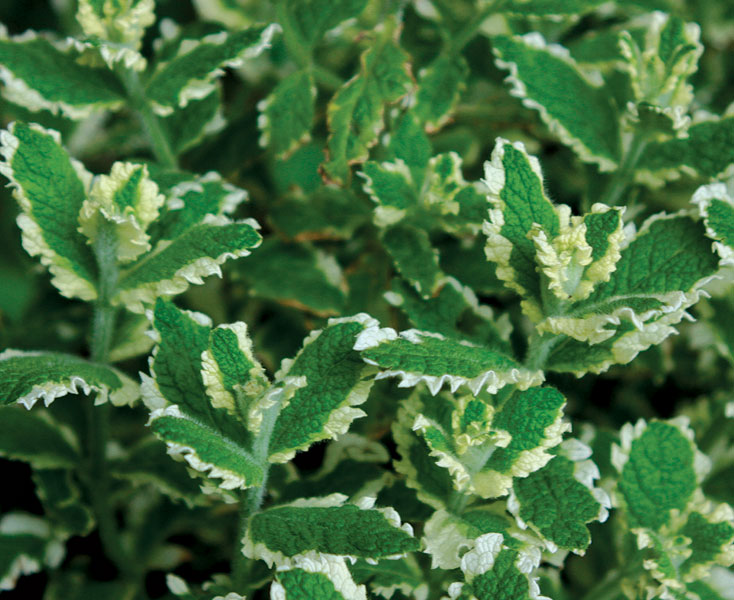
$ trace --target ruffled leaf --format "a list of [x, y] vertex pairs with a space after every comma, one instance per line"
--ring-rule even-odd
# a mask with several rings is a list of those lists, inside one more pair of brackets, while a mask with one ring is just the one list
[[165, 132], [173, 154], [178, 155], [199, 143], [208, 136], [215, 134], [222, 130], [226, 124], [222, 111], [222, 97], [221, 86], [217, 86], [215, 90], [203, 98], [190, 100], [184, 108], [177, 108], [166, 117], [160, 119], [160, 123]]
[[258, 225], [252, 220], [238, 222], [222, 217], [211, 217], [191, 227], [171, 242], [159, 242], [155, 249], [120, 274], [117, 293], [113, 301], [118, 304], [122, 304], [134, 312], [142, 312], [147, 304], [152, 304], [158, 296], [180, 294], [192, 284], [202, 284], [204, 277], [214, 274], [221, 276], [220, 265], [232, 258], [248, 256], [251, 249], [257, 247], [262, 239], [257, 231]]
[[370, 147], [377, 143], [377, 138], [384, 125], [383, 116], [386, 104], [394, 103], [409, 92], [412, 82], [409, 71], [407, 54], [390, 39], [382, 39], [362, 54], [359, 73], [342, 86], [330, 101], [327, 110], [327, 118], [330, 135], [328, 140], [329, 160], [321, 167], [327, 178], [337, 183], [344, 183], [350, 175], [349, 165], [362, 162], [368, 157]]
[[428, 587], [424, 580], [423, 571], [411, 554], [404, 558], [380, 561], [375, 564], [369, 563], [362, 558], [348, 568], [357, 582], [366, 584], [372, 593], [382, 598], [391, 598], [397, 591], [408, 597], [421, 597], [428, 592]]
[[713, 246], [721, 258], [721, 266], [734, 264], [734, 198], [728, 193], [725, 185], [716, 183], [705, 186], [698, 189], [693, 197], [692, 202], [697, 205], [706, 227], [706, 235], [711, 239], [715, 240]]
[[207, 97], [215, 88], [215, 80], [224, 73], [223, 68], [240, 66], [245, 60], [256, 56], [269, 46], [272, 36], [279, 29], [277, 25], [251, 27], [231, 33], [223, 32], [207, 36], [190, 44], [182, 44], [176, 56], [157, 67], [146, 87], [146, 96], [151, 101], [156, 112], [162, 116], [170, 114], [176, 106], [183, 107], [191, 100]]
[[15, 37], [8, 37], [4, 29], [0, 29], [0, 79], [3, 83], [2, 94], [8, 100], [34, 111], [45, 109], [55, 113], [61, 113], [72, 119], [83, 119], [98, 110], [117, 108], [123, 104], [125, 95], [121, 85], [110, 71], [83, 65], [77, 62], [78, 53], [68, 47], [62, 49], [48, 40], [31, 32]]
[[429, 237], [425, 230], [409, 225], [398, 224], [387, 228], [383, 231], [381, 239], [384, 247], [392, 257], [398, 272], [402, 275], [404, 279], [411, 283], [423, 298], [429, 298], [434, 295], [443, 279], [443, 274], [439, 267], [438, 252], [433, 248]]
[[527, 370], [519, 363], [502, 352], [446, 338], [440, 334], [410, 330], [399, 333], [389, 328], [381, 329], [373, 328], [360, 335], [354, 347], [359, 351], [365, 361], [380, 368], [377, 378], [401, 376], [400, 387], [412, 387], [424, 380], [433, 394], [437, 393], [446, 381], [453, 392], [461, 386], [466, 385], [475, 395], [485, 388], [492, 394], [507, 384], [517, 384], [522, 390], [543, 381], [542, 372]]
[[270, 600], [367, 600], [365, 587], [354, 582], [344, 559], [340, 557], [320, 556], [314, 559], [295, 560], [296, 567], [279, 570], [270, 589]]
[[363, 313], [352, 317], [331, 319], [325, 329], [312, 332], [306, 339], [302, 348], [293, 360], [285, 360], [276, 376], [276, 381], [301, 380], [292, 396], [281, 408], [270, 439], [269, 458], [270, 462], [287, 462], [298, 450], [304, 450], [317, 441], [333, 438], [346, 432], [353, 420], [366, 414], [360, 409], [355, 407], [365, 402], [372, 386], [374, 369], [366, 365], [353, 348], [358, 337], [363, 331], [377, 328], [377, 322]]
[[36, 126], [18, 122], [10, 125], [7, 131], [0, 132], [1, 151], [4, 160], [0, 165], [0, 170], [10, 181], [22, 210], [17, 222], [23, 233], [23, 246], [30, 255], [40, 257], [41, 262], [51, 271], [53, 283], [64, 296], [92, 300], [96, 298], [96, 266], [92, 251], [78, 231], [78, 216], [86, 197], [86, 190], [92, 177], [80, 163], [72, 160], [61, 145], [59, 133]]
[[154, 11], [155, 7], [154, 0], [134, 0], [122, 3], [114, 0], [80, 0], [78, 4], [77, 20], [87, 36], [99, 38], [119, 44], [126, 44], [137, 49], [141, 44], [146, 28], [154, 23], [155, 19]]
[[461, 55], [442, 53], [425, 68], [419, 72], [416, 100], [411, 112], [416, 115], [427, 130], [436, 131], [445, 125], [451, 118], [451, 114], [466, 86], [466, 80], [469, 70], [467, 63]]
[[68, 394], [96, 392], [96, 403], [101, 404], [108, 400], [117, 406], [132, 404], [139, 396], [139, 387], [137, 383], [116, 369], [109, 366], [90, 362], [75, 356], [60, 353], [7, 350], [0, 354], [0, 381], [3, 391], [2, 404], [20, 403], [29, 409], [41, 398], [47, 407], [58, 397]]
[[606, 93], [600, 88], [593, 85], [577, 66], [564, 47], [556, 45], [548, 45], [539, 33], [533, 33], [523, 36], [510, 37], [499, 34], [491, 39], [498, 67], [511, 71], [507, 79], [513, 86], [511, 94], [522, 99], [525, 106], [539, 111], [541, 117], [551, 130], [576, 152], [582, 160], [598, 164], [601, 169], [606, 171], [615, 169], [619, 159], [620, 146], [619, 117]]
[[407, 524], [401, 525], [399, 517], [393, 509], [388, 508], [376, 509], [372, 508], [374, 500], [366, 498], [357, 505], [344, 503], [345, 496], [335, 494], [322, 498], [300, 500], [292, 504], [265, 509], [250, 518], [243, 551], [247, 557], [263, 559], [270, 565], [291, 566], [296, 558], [316, 558], [320, 555], [330, 555], [374, 559], [401, 555], [418, 549], [420, 543], [412, 535], [412, 528]]

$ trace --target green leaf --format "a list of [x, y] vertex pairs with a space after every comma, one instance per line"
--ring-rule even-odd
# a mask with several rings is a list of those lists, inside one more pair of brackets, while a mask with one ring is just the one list
[[301, 39], [310, 47], [318, 43], [326, 32], [334, 28], [347, 19], [358, 17], [367, 4], [366, 0], [289, 0], [285, 3], [288, 20], [282, 25], [287, 28], [294, 28]]
[[86, 535], [93, 529], [95, 522], [94, 516], [89, 507], [82, 503], [80, 490], [72, 476], [73, 471], [66, 469], [39, 469], [34, 471], [33, 478], [36, 485], [36, 492], [44, 506], [46, 516], [53, 525], [55, 530], [62, 531], [67, 535]]
[[734, 558], [734, 527], [732, 523], [734, 513], [729, 505], [722, 504], [710, 514], [705, 514], [695, 511], [690, 513], [686, 522], [681, 531], [683, 535], [691, 539], [691, 554], [680, 567], [681, 572], [688, 578], [700, 578], [706, 574], [712, 565], [729, 566]]
[[290, 505], [269, 508], [253, 515], [250, 519], [243, 550], [247, 557], [263, 559], [270, 565], [275, 564], [286, 566], [293, 564], [292, 560], [296, 557], [328, 555], [373, 559], [400, 555], [418, 549], [419, 541], [412, 536], [412, 529], [409, 524], [402, 525], [396, 512], [391, 508], [372, 509], [373, 500], [365, 498], [357, 505], [344, 503], [346, 496], [334, 494], [323, 498], [304, 499]]
[[511, 94], [522, 99], [525, 106], [539, 111], [541, 117], [548, 127], [584, 161], [598, 164], [600, 169], [606, 171], [615, 169], [619, 159], [620, 147], [619, 117], [604, 91], [592, 84], [580, 70], [564, 48], [556, 45], [548, 45], [539, 33], [533, 33], [523, 36], [510, 37], [499, 34], [491, 39], [498, 67], [511, 71], [507, 79], [512, 85]]
[[117, 406], [132, 404], [139, 396], [139, 387], [137, 383], [116, 369], [109, 366], [90, 362], [75, 356], [60, 353], [21, 351], [9, 349], [0, 354], [0, 382], [3, 392], [2, 404], [20, 403], [29, 409], [41, 398], [47, 407], [58, 397], [71, 393], [97, 394], [95, 403], [100, 404], [108, 400]]
[[46, 415], [38, 412], [29, 413], [16, 407], [4, 406], [0, 408], [0, 455], [6, 458], [26, 461], [36, 468], [41, 469], [64, 467], [75, 468], [81, 459], [76, 440]]
[[393, 259], [396, 269], [405, 279], [411, 283], [423, 298], [429, 298], [434, 295], [443, 279], [443, 275], [440, 269], [438, 261], [438, 253], [433, 247], [426, 231], [409, 225], [400, 224], [387, 227], [383, 232], [381, 237], [383, 245]]
[[460, 55], [442, 53], [424, 69], [419, 72], [418, 87], [415, 103], [411, 111], [420, 121], [428, 131], [433, 132], [438, 130], [450, 121], [452, 112], [458, 102], [466, 87], [466, 81], [469, 69], [465, 59]]
[[591, 478], [599, 473], [592, 461], [575, 462], [562, 455], [557, 455], [545, 466], [524, 478], [518, 478], [513, 484], [509, 508], [523, 523], [528, 525], [556, 547], [574, 551], [582, 554], [591, 542], [591, 536], [586, 524], [595, 520], [604, 520], [606, 516], [606, 509], [599, 501], [591, 487]]
[[215, 90], [202, 99], [191, 99], [184, 108], [177, 108], [169, 115], [159, 120], [174, 154], [178, 155], [201, 142], [204, 138], [220, 131], [226, 124], [222, 111], [222, 92], [218, 85]]
[[500, 5], [500, 10], [508, 14], [520, 16], [537, 16], [550, 17], [566, 15], [580, 15], [594, 10], [599, 6], [604, 3], [604, 0], [529, 0], [521, 2], [506, 2]]
[[0, 521], [0, 590], [10, 590], [14, 588], [18, 577], [22, 575], [35, 573], [41, 571], [45, 566], [56, 567], [62, 561], [65, 551], [64, 546], [55, 539], [47, 522], [35, 516], [22, 513], [6, 513]]
[[315, 560], [296, 561], [299, 567], [278, 571], [270, 590], [271, 598], [279, 598], [283, 600], [366, 600], [364, 585], [357, 586], [353, 580], [343, 558], [330, 556], [320, 556]]
[[696, 449], [693, 441], [693, 433], [683, 422], [669, 421], [653, 421], [648, 424], [642, 419], [636, 425], [626, 424], [620, 432], [621, 446], [613, 446], [612, 460], [619, 473], [618, 492], [631, 527], [645, 527], [656, 531], [671, 522], [671, 510], [684, 510], [698, 485], [698, 476], [696, 470]]
[[353, 348], [358, 337], [362, 332], [377, 329], [377, 322], [363, 313], [352, 317], [330, 319], [326, 328], [311, 333], [306, 339], [302, 348], [293, 360], [285, 360], [276, 374], [276, 382], [299, 381], [293, 395], [281, 409], [273, 430], [268, 451], [270, 462], [285, 462], [291, 459], [297, 451], [306, 449], [316, 441], [333, 438], [346, 432], [353, 420], [366, 414], [360, 409], [355, 407], [365, 402], [372, 386], [374, 369], [364, 364], [359, 355]]
[[612, 353], [613, 361], [593, 369], [604, 370], [613, 362], [624, 364], [631, 361], [638, 353], [675, 332], [673, 326], [687, 316], [686, 309], [698, 301], [702, 293], [701, 288], [718, 269], [718, 261], [710, 249], [701, 224], [682, 214], [674, 215], [658, 215], [648, 219], [632, 242], [624, 249], [614, 271], [608, 281], [600, 283], [589, 297], [572, 304], [565, 309], [563, 316], [549, 316], [537, 326], [540, 331], [570, 336], [580, 341], [595, 344], [608, 341], [607, 349]]
[[[341, 314], [344, 308], [346, 283], [340, 267], [333, 256], [304, 242], [297, 244], [287, 244], [271, 237], [263, 243], [256, 254], [243, 265], [241, 272], [250, 285], [251, 293], [256, 296], [275, 300], [287, 306], [295, 306], [321, 316], [331, 316]], [[283, 268], [287, 268], [288, 276], [283, 278]]]
[[674, 138], [664, 141], [652, 141], [646, 146], [638, 164], [637, 180], [661, 186], [666, 180], [678, 178], [681, 173], [693, 177], [705, 179], [726, 178], [734, 159], [734, 116], [701, 121], [689, 126], [686, 138]]
[[409, 111], [402, 114], [397, 120], [391, 129], [390, 139], [386, 149], [393, 163], [404, 162], [410, 169], [413, 181], [422, 181], [425, 168], [432, 155], [432, 149], [431, 142], [423, 128], [413, 112]]
[[259, 144], [268, 148], [278, 157], [287, 156], [300, 146], [309, 141], [315, 115], [316, 87], [310, 70], [300, 70], [281, 80], [269, 96], [258, 105], [260, 116], [257, 123], [262, 133]]
[[217, 399], [208, 396], [202, 373], [204, 367], [202, 355], [209, 350], [210, 324], [203, 315], [180, 310], [171, 303], [159, 299], [155, 307], [153, 324], [158, 340], [151, 366], [152, 377], [143, 374], [143, 397], [146, 404], [152, 411], [149, 423], [154, 433], [167, 444], [169, 454], [183, 457], [192, 468], [206, 476], [224, 480], [218, 486], [224, 489], [244, 488], [253, 485], [259, 485], [263, 477], [263, 469], [249, 451], [250, 435], [245, 426], [223, 408], [219, 408]]
[[725, 184], [717, 183], [700, 187], [694, 194], [692, 202], [697, 205], [706, 226], [706, 235], [711, 239], [715, 240], [713, 246], [721, 258], [721, 266], [734, 264], [734, 198], [728, 193]]
[[188, 504], [193, 505], [200, 493], [198, 484], [188, 474], [183, 464], [172, 462], [170, 458], [166, 453], [165, 446], [155, 439], [145, 439], [133, 447], [123, 456], [109, 461], [110, 472], [113, 477], [126, 480], [139, 485], [146, 485], [151, 484], [156, 488], [174, 499], [182, 500]]
[[125, 93], [115, 76], [109, 71], [79, 64], [77, 60], [78, 54], [67, 44], [65, 48], [35, 34], [24, 34], [15, 38], [8, 37], [4, 32], [0, 32], [0, 79], [3, 83], [2, 94], [8, 100], [34, 111], [45, 109], [55, 114], [59, 112], [72, 119], [83, 119], [98, 110], [119, 108], [124, 102]]
[[116, 0], [79, 0], [76, 18], [87, 36], [104, 39], [117, 44], [124, 44], [139, 49], [146, 28], [155, 22], [154, 8], [156, 4], [151, 0], [134, 0], [127, 2], [120, 2]]
[[424, 581], [423, 571], [411, 554], [404, 558], [378, 561], [375, 565], [361, 559], [349, 568], [355, 580], [360, 583], [367, 583], [373, 594], [383, 597], [389, 598], [398, 591], [408, 597], [418, 597], [427, 592], [427, 585]]
[[364, 360], [380, 368], [379, 378], [399, 376], [401, 380], [400, 387], [413, 387], [423, 380], [434, 395], [447, 381], [453, 392], [465, 384], [475, 395], [485, 388], [492, 394], [507, 384], [516, 384], [523, 389], [542, 382], [542, 372], [525, 370], [518, 362], [499, 351], [453, 340], [436, 333], [407, 330], [399, 334], [391, 328], [379, 329], [374, 328], [367, 331], [358, 338], [355, 349], [360, 351]]
[[253, 220], [232, 221], [224, 217], [206, 217], [202, 223], [191, 227], [170, 243], [160, 242], [154, 250], [120, 273], [118, 291], [113, 301], [135, 312], [144, 312], [146, 304], [152, 304], [159, 296], [180, 294], [192, 284], [202, 284], [204, 277], [214, 274], [221, 276], [220, 265], [232, 258], [248, 256], [251, 249], [257, 247], [262, 239], [257, 230], [259, 226]]
[[251, 27], [230, 33], [222, 32], [205, 36], [192, 44], [182, 45], [176, 55], [159, 66], [148, 81], [145, 92], [157, 113], [164, 116], [172, 113], [175, 107], [184, 107], [192, 100], [207, 97], [215, 88], [215, 79], [222, 75], [224, 67], [236, 67], [242, 65], [245, 60], [256, 56], [269, 46], [271, 38], [279, 28], [277, 25]]
[[4, 159], [0, 166], [0, 172], [9, 179], [22, 210], [17, 222], [23, 233], [23, 247], [33, 256], [39, 256], [41, 261], [52, 273], [52, 282], [64, 296], [92, 300], [96, 298], [96, 265], [92, 252], [83, 236], [78, 233], [78, 216], [84, 202], [91, 177], [81, 164], [71, 159], [61, 144], [60, 136], [56, 131], [42, 129], [39, 125], [16, 122], [0, 133], [1, 153]]
[[383, 116], [386, 104], [393, 103], [409, 92], [412, 84], [408, 66], [408, 55], [391, 39], [380, 39], [361, 56], [359, 73], [339, 89], [330, 101], [327, 110], [327, 120], [330, 133], [328, 143], [329, 159], [322, 167], [325, 176], [336, 183], [344, 183], [350, 176], [349, 165], [366, 161], [369, 155], [369, 148], [375, 144], [384, 125]]

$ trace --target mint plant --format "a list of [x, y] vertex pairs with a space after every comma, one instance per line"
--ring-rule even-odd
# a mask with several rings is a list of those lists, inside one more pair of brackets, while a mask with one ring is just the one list
[[726, 600], [732, 598], [734, 554], [734, 370], [734, 185], [730, 69], [734, 12], [723, 3], [561, 1], [209, 0], [84, 0], [49, 3], [36, 12], [13, 0], [0, 9], [0, 171], [4, 179], [0, 274], [0, 453], [6, 484], [0, 503], [0, 589], [15, 597], [74, 600], [394, 599], [439, 600]]

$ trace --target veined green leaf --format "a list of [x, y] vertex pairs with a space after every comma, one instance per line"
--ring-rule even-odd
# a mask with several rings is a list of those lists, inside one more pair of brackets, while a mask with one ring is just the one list
[[[322, 316], [332, 316], [342, 313], [345, 303], [346, 282], [340, 266], [333, 256], [304, 242], [297, 244], [286, 244], [274, 238], [270, 238], [264, 242], [255, 255], [242, 266], [241, 273], [250, 285], [251, 293], [257, 296], [275, 300], [285, 305], [294, 306]], [[289, 277], [282, 277], [282, 267], [288, 265]]]
[[176, 106], [185, 107], [190, 100], [204, 98], [214, 91], [216, 78], [223, 74], [222, 67], [238, 67], [247, 59], [258, 55], [269, 46], [271, 38], [280, 27], [276, 25], [252, 27], [231, 33], [223, 32], [207, 36], [191, 44], [182, 44], [177, 55], [157, 68], [146, 87], [146, 96], [151, 101], [156, 112], [162, 116], [170, 114]]
[[221, 86], [217, 86], [212, 92], [203, 98], [190, 100], [184, 108], [177, 108], [166, 117], [160, 119], [161, 126], [165, 130], [167, 139], [173, 152], [178, 155], [196, 145], [208, 136], [218, 133], [226, 124], [222, 111]]
[[33, 474], [33, 478], [36, 485], [36, 493], [43, 504], [46, 516], [56, 530], [69, 535], [87, 535], [94, 526], [95, 520], [91, 510], [81, 500], [81, 493], [76, 482], [72, 478], [73, 471], [68, 469], [36, 469]]
[[409, 91], [412, 84], [406, 53], [390, 39], [382, 39], [362, 54], [359, 73], [340, 88], [328, 104], [327, 117], [330, 134], [328, 141], [329, 160], [321, 167], [327, 178], [337, 183], [343, 183], [350, 177], [349, 165], [362, 162], [367, 159], [370, 147], [376, 143], [379, 134], [383, 127], [383, 115], [386, 104], [396, 102]]
[[[23, 411], [16, 407], [4, 406], [0, 408], [0, 456], [7, 458], [27, 461], [37, 469], [60, 468], [58, 467], [75, 468], [81, 459], [77, 440], [44, 413]], [[2, 355], [0, 355], [0, 365], [2, 365]], [[6, 385], [5, 377], [2, 385]]]
[[38, 572], [45, 566], [56, 567], [64, 557], [65, 551], [64, 545], [55, 539], [47, 522], [38, 517], [23, 513], [6, 513], [0, 521], [0, 590], [12, 590], [19, 576]]
[[701, 224], [682, 214], [654, 216], [646, 221], [633, 241], [621, 251], [621, 256], [609, 280], [598, 285], [589, 297], [570, 305], [563, 316], [549, 316], [537, 326], [540, 331], [568, 335], [578, 340], [594, 344], [611, 340], [610, 349], [616, 362], [622, 364], [629, 362], [641, 351], [662, 340], [676, 330], [672, 327], [686, 317], [686, 309], [697, 302], [702, 293], [701, 287], [718, 269], [717, 257], [711, 252]]
[[720, 504], [711, 511], [699, 512], [695, 510], [688, 515], [685, 525], [681, 528], [680, 532], [691, 540], [690, 544], [691, 554], [683, 563], [680, 568], [686, 581], [705, 578], [713, 565], [730, 566], [734, 563], [734, 512], [729, 504]]
[[561, 445], [560, 453], [554, 457], [542, 468], [514, 482], [508, 502], [508, 508], [516, 517], [521, 527], [529, 526], [545, 540], [552, 552], [559, 547], [582, 555], [591, 542], [591, 536], [586, 526], [591, 521], [605, 521], [611, 501], [603, 490], [593, 487], [593, 480], [599, 478], [599, 472], [596, 466], [589, 458], [592, 449], [575, 440], [570, 440]]
[[620, 444], [612, 447], [612, 461], [620, 474], [617, 492], [617, 504], [623, 504], [631, 527], [643, 527], [656, 531], [671, 522], [671, 510], [683, 511], [692, 498], [700, 480], [702, 465], [693, 438], [693, 433], [686, 420], [654, 421], [647, 423], [641, 419], [634, 425], [627, 424], [620, 430]]
[[266, 561], [268, 565], [291, 566], [297, 557], [314, 558], [324, 555], [374, 559], [401, 555], [418, 549], [419, 543], [412, 533], [410, 524], [401, 524], [399, 515], [391, 508], [373, 509], [374, 499], [364, 498], [357, 505], [345, 504], [346, 496], [333, 494], [322, 498], [302, 499], [291, 504], [266, 509], [250, 517], [247, 534], [243, 540], [245, 556]]
[[399, 224], [385, 228], [382, 234], [382, 243], [393, 259], [397, 270], [407, 281], [411, 283], [423, 298], [429, 298], [434, 295], [443, 279], [443, 275], [440, 269], [438, 261], [438, 253], [431, 244], [430, 239], [425, 230], [405, 224]]
[[460, 55], [441, 53], [438, 57], [419, 73], [415, 105], [411, 110], [418, 118], [428, 131], [436, 131], [445, 125], [451, 118], [451, 114], [465, 88], [469, 69], [465, 59]]
[[221, 276], [220, 265], [230, 259], [248, 256], [251, 249], [257, 247], [262, 239], [257, 230], [260, 226], [251, 219], [243, 221], [232, 221], [224, 217], [207, 217], [199, 224], [191, 227], [171, 242], [159, 242], [156, 248], [121, 273], [115, 303], [124, 305], [134, 312], [142, 312], [147, 304], [152, 304], [156, 298], [165, 295], [176, 295], [186, 290], [190, 284], [202, 284], [204, 277], [214, 274]]
[[285, 78], [278, 84], [271, 94], [258, 105], [259, 112], [258, 125], [262, 133], [259, 141], [262, 146], [270, 149], [278, 157], [287, 156], [301, 145], [309, 141], [315, 114], [316, 87], [311, 72], [307, 70], [300, 70]]
[[363, 362], [358, 352], [353, 349], [358, 338], [362, 332], [377, 328], [377, 322], [364, 313], [351, 317], [330, 319], [326, 328], [311, 333], [306, 339], [302, 348], [293, 360], [285, 359], [276, 375], [276, 383], [296, 379], [302, 380], [293, 395], [281, 408], [270, 439], [269, 458], [270, 462], [285, 462], [291, 459], [297, 451], [308, 448], [314, 442], [335, 437], [346, 432], [353, 420], [366, 414], [360, 409], [355, 407], [365, 402], [372, 386], [374, 369]]
[[60, 353], [7, 350], [0, 354], [0, 381], [4, 394], [2, 404], [20, 403], [29, 409], [41, 398], [47, 407], [58, 397], [69, 394], [97, 392], [95, 403], [100, 404], [108, 400], [117, 406], [132, 404], [139, 396], [139, 387], [137, 383], [116, 369], [105, 365], [90, 362], [75, 356]]
[[694, 194], [692, 202], [698, 206], [700, 214], [703, 218], [706, 226], [706, 233], [708, 237], [714, 240], [713, 246], [721, 258], [721, 266], [734, 264], [734, 198], [728, 193], [725, 184], [716, 183], [700, 187]]
[[77, 230], [79, 214], [92, 176], [81, 164], [71, 159], [61, 145], [60, 135], [56, 131], [42, 129], [39, 125], [16, 122], [0, 133], [1, 153], [4, 160], [0, 165], [0, 172], [9, 179], [22, 210], [17, 222], [23, 233], [23, 246], [30, 255], [39, 257], [52, 274], [52, 282], [64, 296], [92, 300], [96, 298], [96, 264], [91, 250]]
[[326, 32], [334, 28], [347, 19], [358, 17], [367, 4], [367, 0], [289, 0], [285, 3], [287, 14], [287, 20], [282, 27], [295, 29], [298, 36], [309, 46], [313, 46], [318, 43]]
[[432, 148], [430, 140], [420, 123], [411, 110], [402, 114], [392, 128], [390, 138], [386, 149], [393, 164], [403, 161], [410, 169], [413, 181], [422, 181], [424, 169], [432, 155]]
[[734, 114], [718, 119], [713, 118], [695, 123], [689, 127], [685, 138], [674, 138], [664, 141], [652, 141], [646, 147], [638, 164], [637, 179], [646, 183], [658, 186], [668, 180], [678, 178], [681, 173], [690, 177], [705, 178], [720, 178], [725, 179], [729, 176], [734, 157]]
[[508, 80], [513, 86], [511, 93], [522, 99], [525, 106], [539, 111], [541, 117], [551, 130], [576, 152], [582, 160], [598, 164], [601, 170], [607, 171], [615, 169], [619, 159], [620, 145], [619, 117], [606, 94], [592, 83], [579, 69], [564, 47], [556, 45], [548, 45], [539, 33], [532, 33], [521, 37], [493, 36], [492, 43], [498, 66], [511, 71]]
[[412, 387], [423, 381], [435, 395], [447, 381], [453, 393], [464, 384], [475, 394], [486, 388], [491, 394], [508, 384], [515, 384], [522, 389], [541, 383], [543, 379], [542, 372], [525, 370], [518, 362], [499, 351], [446, 338], [436, 333], [407, 330], [399, 334], [391, 328], [371, 328], [359, 336], [354, 348], [361, 352], [363, 360], [380, 368], [378, 379], [397, 376], [401, 378], [400, 387]]
[[452, 584], [449, 589], [449, 594], [455, 598], [461, 597], [471, 600], [550, 600], [541, 595], [535, 579], [529, 575], [538, 564], [540, 558], [526, 551], [511, 549], [504, 544], [502, 533], [488, 533], [475, 540], [475, 547], [462, 557], [461, 566], [466, 582], [465, 584]]
[[402, 159], [398, 159], [394, 162], [379, 163], [372, 161], [367, 161], [359, 173], [365, 180], [364, 190], [377, 205], [375, 209], [375, 223], [380, 227], [394, 225], [405, 217], [409, 210], [417, 204], [418, 199], [409, 167]]
[[472, 493], [484, 498], [492, 498], [506, 495], [512, 486], [514, 477], [525, 477], [544, 466], [552, 457], [548, 450], [560, 444], [563, 433], [569, 429], [569, 425], [563, 422], [564, 397], [555, 389], [534, 387], [522, 392], [517, 391], [497, 408], [481, 398], [461, 397], [454, 401], [445, 395], [432, 396], [417, 391], [403, 407], [412, 418], [410, 425], [425, 440], [426, 448], [437, 464], [450, 472], [455, 489], [464, 493]]
[[385, 300], [402, 311], [416, 329], [438, 333], [446, 337], [494, 347], [510, 355], [511, 349], [508, 340], [512, 327], [506, 316], [497, 317], [489, 306], [480, 304], [471, 288], [463, 285], [452, 277], [447, 277], [442, 280], [441, 288], [432, 298], [426, 299], [417, 294], [408, 284], [397, 278], [393, 280], [391, 291], [385, 293]]
[[204, 355], [209, 351], [210, 323], [203, 315], [181, 311], [172, 304], [158, 299], [153, 316], [153, 325], [158, 339], [151, 367], [152, 378], [143, 374], [143, 397], [146, 404], [152, 411], [149, 423], [154, 433], [167, 444], [170, 455], [183, 457], [192, 468], [206, 476], [223, 480], [219, 487], [226, 489], [244, 488], [262, 482], [263, 469], [249, 451], [250, 435], [245, 426], [225, 409], [217, 407], [218, 401], [208, 396], [202, 372]]
[[127, 162], [115, 162], [109, 175], [100, 175], [94, 181], [79, 214], [79, 231], [85, 235], [93, 246], [99, 238], [101, 227], [113, 227], [117, 241], [117, 257], [119, 262], [129, 262], [150, 250], [149, 237], [146, 231], [148, 227], [158, 216], [159, 210], [164, 201], [164, 196], [158, 193], [158, 186], [149, 178], [146, 166]]
[[150, 233], [153, 240], [174, 240], [192, 227], [201, 223], [208, 214], [219, 217], [232, 214], [242, 202], [246, 201], [248, 197], [247, 192], [223, 180], [219, 174], [213, 171], [201, 176], [190, 173], [174, 172], [170, 173], [153, 171], [151, 175], [167, 198], [165, 209], [157, 222], [152, 224]]
[[97, 110], [117, 108], [124, 103], [124, 91], [118, 81], [110, 71], [82, 65], [77, 62], [78, 53], [69, 47], [62, 49], [48, 40], [31, 32], [13, 38], [8, 37], [3, 27], [0, 31], [0, 79], [3, 83], [1, 94], [10, 101], [35, 111], [46, 109], [56, 114], [60, 112], [71, 119], [82, 119]]
[[271, 584], [270, 595], [271, 600], [367, 600], [366, 591], [363, 585], [357, 585], [353, 580], [344, 558], [333, 556], [319, 556], [314, 559], [293, 561], [299, 566], [287, 569], [278, 570], [275, 581]]

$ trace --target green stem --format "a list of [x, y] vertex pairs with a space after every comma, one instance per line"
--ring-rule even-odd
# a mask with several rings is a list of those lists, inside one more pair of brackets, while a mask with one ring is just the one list
[[562, 336], [558, 335], [549, 335], [551, 336], [533, 334], [530, 340], [524, 364], [527, 369], [534, 370], [540, 370], [544, 369], [548, 356], [555, 345], [561, 341]]
[[620, 597], [622, 593], [620, 585], [622, 580], [628, 573], [620, 569], [612, 571], [612, 572], [584, 595], [581, 600], [615, 600]]
[[633, 181], [635, 169], [643, 152], [649, 141], [649, 136], [647, 132], [643, 130], [637, 130], [634, 134], [629, 146], [623, 158], [621, 165], [612, 178], [599, 201], [604, 204], [610, 206], [618, 205], [623, 195]]
[[156, 159], [162, 166], [177, 168], [177, 158], [171, 147], [167, 137], [161, 125], [160, 119], [153, 111], [144, 91], [137, 72], [129, 69], [121, 69], [118, 74], [126, 90], [131, 106], [137, 113]]
[[450, 54], [458, 54], [474, 37], [485, 20], [500, 9], [503, 3], [501, 0], [490, 3], [486, 6], [473, 18], [464, 25], [459, 31], [452, 35], [445, 51]]

